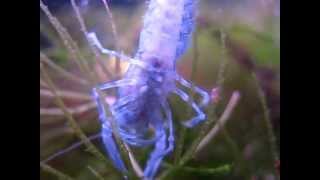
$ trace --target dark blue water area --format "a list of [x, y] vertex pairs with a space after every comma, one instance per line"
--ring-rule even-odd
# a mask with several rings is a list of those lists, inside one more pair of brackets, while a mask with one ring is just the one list
[[[148, 2], [148, 0], [107, 0], [108, 4], [113, 7], [126, 7], [131, 8], [129, 7], [134, 7], [142, 3]], [[43, 0], [44, 3], [49, 7], [52, 12], [58, 11], [65, 8], [69, 6], [70, 8], [70, 0]], [[227, 7], [232, 6], [237, 4], [241, 4], [250, 2], [250, 0], [205, 0], [206, 2], [221, 6], [222, 7]], [[76, 3], [80, 6], [86, 6], [99, 7], [103, 6], [103, 4], [102, 0], [76, 0]]]
[[[70, 0], [43, 0], [44, 3], [49, 7], [52, 12], [58, 11], [63, 9], [66, 8], [70, 7]], [[113, 7], [117, 6], [120, 7], [131, 7], [136, 6], [145, 1], [137, 0], [107, 0], [108, 4]], [[80, 7], [83, 6], [88, 6], [99, 7], [103, 6], [103, 4], [102, 0], [76, 0], [76, 2]]]

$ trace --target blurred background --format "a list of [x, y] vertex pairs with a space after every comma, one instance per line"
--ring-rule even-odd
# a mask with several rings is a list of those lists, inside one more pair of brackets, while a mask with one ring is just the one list
[[[238, 91], [242, 96], [226, 124], [224, 133], [220, 133], [199, 153], [186, 164], [189, 168], [173, 170], [165, 179], [248, 179], [254, 180], [263, 179], [269, 180], [276, 179], [280, 174], [280, 162], [279, 158], [280, 146], [280, 0], [200, 0], [199, 4], [196, 30], [193, 41], [188, 51], [178, 63], [177, 70], [186, 79], [192, 79], [195, 84], [210, 92], [217, 87], [221, 87], [216, 109], [217, 117], [222, 114], [233, 92]], [[90, 93], [93, 83], [81, 69], [44, 12], [40, 8], [40, 59], [64, 104], [78, 124], [87, 136], [92, 136], [100, 132], [100, 126], [95, 105], [91, 100]], [[133, 56], [137, 47], [143, 18], [147, 5], [145, 0], [109, 0], [108, 4], [113, 18], [117, 36], [115, 38], [111, 20], [101, 0], [80, 0], [76, 1], [88, 31], [95, 31], [101, 42], [106, 48], [121, 51], [125, 54]], [[56, 103], [57, 98], [51, 91], [44, 73], [40, 73], [40, 160], [43, 160], [77, 142], [81, 141], [68, 123], [64, 113]], [[84, 36], [74, 10], [69, 0], [43, 0], [43, 2], [69, 33], [76, 45], [90, 71], [96, 75], [97, 82], [105, 82], [120, 78], [126, 70], [128, 64], [122, 62], [118, 67], [115, 58], [99, 54], [99, 62], [92, 52]], [[90, 154], [85, 146], [80, 146], [46, 163], [56, 169], [71, 176], [75, 179], [97, 179], [93, 172], [97, 172], [105, 179], [121, 179], [120, 175], [109, 165]], [[184, 130], [179, 122], [188, 118], [185, 112], [189, 107], [176, 97], [171, 97], [170, 102], [173, 112], [177, 141], [184, 139], [182, 153], [188, 150], [191, 143], [197, 136], [201, 127]], [[136, 158], [143, 168], [151, 148], [138, 148], [133, 150]], [[158, 173], [159, 175], [175, 161], [175, 152], [165, 158], [165, 164]], [[41, 169], [41, 179], [52, 180], [58, 177]], [[97, 138], [91, 142], [106, 156], [105, 150], [100, 139]], [[206, 169], [222, 167], [231, 167], [226, 170], [206, 171]], [[115, 101], [114, 92], [107, 96], [107, 102]], [[219, 73], [224, 75], [219, 77]]]

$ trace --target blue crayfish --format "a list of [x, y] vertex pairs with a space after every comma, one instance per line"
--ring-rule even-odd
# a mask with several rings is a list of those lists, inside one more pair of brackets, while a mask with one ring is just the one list
[[[109, 155], [115, 167], [123, 172], [127, 172], [127, 168], [122, 160], [112, 134], [112, 128], [109, 117], [103, 105], [102, 97], [100, 97], [98, 91], [105, 91], [111, 88], [118, 88], [118, 100], [110, 107], [110, 111], [117, 125], [116, 127], [120, 137], [124, 142], [134, 146], [141, 146], [154, 145], [154, 149], [149, 158], [144, 171], [144, 179], [153, 179], [163, 158], [174, 149], [174, 131], [171, 112], [167, 99], [170, 93], [174, 93], [187, 103], [190, 99], [187, 93], [177, 87], [175, 83], [180, 83], [183, 87], [192, 88], [191, 84], [177, 73], [175, 68], [177, 60], [183, 55], [187, 48], [194, 28], [195, 20], [195, 10], [196, 4], [194, 0], [150, 0], [147, 11], [144, 17], [144, 22], [139, 41], [139, 46], [136, 55], [132, 58], [108, 49], [103, 48], [96, 35], [92, 32], [86, 35], [92, 45], [99, 49], [102, 53], [118, 57], [122, 60], [129, 62], [130, 66], [122, 79], [116, 81], [104, 83], [93, 88], [93, 96], [97, 104], [99, 115], [102, 125], [102, 138]], [[197, 87], [193, 87], [194, 90], [201, 95], [202, 101], [198, 104], [192, 100], [190, 104], [196, 113], [196, 116], [182, 123], [186, 126], [190, 128], [205, 120], [206, 114], [200, 109], [209, 103], [209, 97], [208, 93]], [[146, 136], [147, 132], [150, 128], [154, 130], [154, 135], [151, 139]]]

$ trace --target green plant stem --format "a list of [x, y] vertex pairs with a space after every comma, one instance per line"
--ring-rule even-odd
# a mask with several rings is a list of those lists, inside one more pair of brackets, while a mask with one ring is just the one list
[[225, 127], [221, 127], [223, 128], [221, 130], [226, 141], [231, 150], [235, 160], [235, 166], [241, 168], [240, 171], [240, 173], [241, 171], [244, 178], [245, 176], [248, 180], [250, 175], [248, 172], [248, 169], [246, 163], [238, 146], [232, 138], [231, 136]]
[[[217, 80], [217, 84], [221, 91], [222, 91], [225, 80], [224, 76], [225, 70], [227, 66], [227, 57], [226, 38], [226, 34], [225, 30], [221, 27], [220, 29], [219, 27], [220, 34], [221, 52], [221, 58], [222, 56], [221, 62], [219, 68], [218, 76]], [[230, 135], [225, 126], [221, 126], [221, 131], [227, 143], [231, 149], [236, 162], [239, 162], [239, 166], [237, 167], [244, 167], [245, 162], [243, 158], [240, 150], [237, 144]]]
[[[228, 119], [230, 119], [230, 117], [238, 103], [240, 99], [240, 93], [236, 91], [234, 92], [233, 92], [228, 104], [227, 105], [219, 119], [216, 123], [215, 125], [201, 141], [198, 146], [196, 150], [196, 154], [200, 153], [198, 152], [200, 151], [212, 141], [221, 130], [224, 131], [225, 131], [225, 125]], [[231, 138], [230, 140], [232, 140]]]
[[131, 165], [133, 170], [138, 178], [142, 178], [144, 176], [142, 168], [140, 166], [136, 160], [136, 159], [130, 148], [127, 144], [124, 143], [125, 147], [127, 150]]
[[[198, 48], [197, 37], [197, 33], [198, 35], [197, 31], [196, 31], [193, 37], [194, 37], [193, 40], [193, 44], [194, 48], [193, 46], [194, 51], [193, 56], [192, 68], [191, 77], [191, 83], [192, 81], [193, 83], [194, 78], [195, 74], [196, 74], [198, 58], [199, 56]], [[192, 91], [191, 92], [189, 95], [192, 93], [189, 103], [190, 105], [190, 101], [192, 101], [194, 97], [194, 91]], [[186, 160], [185, 156], [180, 160], [184, 161]], [[189, 154], [191, 152], [189, 147], [189, 151], [186, 152], [186, 154]], [[191, 89], [193, 90], [194, 86], [194, 84], [192, 83], [192, 87]], [[182, 165], [181, 161], [179, 163], [180, 167]], [[190, 111], [189, 114], [191, 113]], [[194, 143], [193, 145], [195, 145]], [[191, 147], [193, 147], [192, 145]]]
[[221, 88], [221, 90], [224, 83], [225, 79], [224, 77], [224, 73], [226, 68], [227, 63], [226, 58], [226, 46], [225, 42], [226, 36], [225, 32], [221, 27], [220, 31], [220, 35], [221, 47], [222, 47], [221, 52], [221, 60], [218, 73], [217, 82], [217, 86]]
[[178, 164], [180, 158], [182, 153], [184, 142], [186, 132], [186, 128], [185, 127], [181, 127], [181, 129], [179, 133], [179, 138], [177, 142], [176, 150], [174, 156], [174, 164]]
[[[193, 142], [189, 148], [180, 160], [176, 165], [177, 168], [180, 168], [184, 166], [195, 154], [200, 144], [204, 139], [207, 135], [207, 132], [209, 132], [211, 125], [217, 117], [216, 118], [215, 109], [216, 106], [215, 103], [208, 113], [208, 117], [212, 117], [206, 121], [205, 121], [200, 130], [200, 132], [198, 136]], [[235, 92], [231, 98], [227, 109], [228, 109], [226, 113], [219, 119], [228, 119], [228, 118], [234, 107], [237, 103], [240, 97], [238, 92]], [[228, 142], [232, 145], [232, 149], [237, 153], [236, 155], [238, 158], [239, 151], [236, 145], [232, 139], [228, 136], [227, 137]], [[173, 170], [174, 169], [169, 169], [165, 171], [159, 176], [159, 179], [163, 179], [170, 174]], [[223, 128], [223, 124], [222, 127], [220, 128]]]
[[[194, 80], [196, 75], [198, 62], [199, 57], [199, 53], [197, 39], [197, 30], [194, 34], [193, 39], [193, 57], [191, 74], [190, 76], [191, 82]], [[180, 137], [177, 143], [177, 147], [175, 152], [174, 161], [176, 165], [179, 162], [182, 152], [184, 144], [185, 136], [186, 132], [186, 128], [184, 127], [182, 127], [180, 131], [179, 137]], [[195, 83], [191, 83], [191, 89], [189, 92], [189, 96], [190, 98], [188, 104], [191, 104], [192, 100], [193, 101], [195, 93], [194, 92], [194, 84]], [[192, 111], [190, 110], [187, 112], [188, 116], [192, 114]]]
[[102, 175], [90, 166], [88, 166], [88, 168], [90, 171], [90, 173], [91, 171], [93, 175], [99, 180], [105, 180]]
[[[108, 4], [106, 0], [102, 0], [106, 10], [108, 16], [110, 20], [111, 27], [113, 36], [115, 40], [115, 42], [116, 50], [118, 51], [120, 50], [118, 34], [117, 33], [117, 29], [114, 22], [114, 19]], [[115, 69], [117, 76], [120, 72], [120, 59], [116, 57], [115, 58], [116, 60]]]
[[181, 159], [179, 163], [180, 166], [182, 166], [188, 162], [193, 156], [193, 155], [196, 150], [196, 149], [203, 138], [206, 135], [210, 128], [212, 123], [217, 119], [216, 115], [213, 114], [215, 113], [209, 113], [210, 117], [213, 117], [209, 119], [201, 126], [200, 132], [198, 136], [194, 141], [186, 152]]
[[56, 104], [60, 107], [64, 114], [66, 118], [68, 123], [74, 131], [77, 136], [83, 141], [85, 145], [88, 149], [88, 151], [95, 155], [97, 157], [101, 160], [107, 162], [107, 161], [105, 157], [91, 142], [85, 134], [81, 129], [77, 123], [74, 119], [72, 115], [68, 110], [60, 96], [57, 94], [57, 90], [51, 79], [49, 75], [45, 69], [46, 68], [41, 65], [40, 66], [40, 70], [47, 84], [54, 95], [55, 96]]
[[[95, 48], [91, 46], [89, 41], [87, 37], [88, 32], [84, 22], [83, 18], [77, 5], [75, 1], [76, 0], [71, 0], [71, 4], [76, 14], [76, 16], [81, 28], [81, 30], [86, 38], [89, 44], [89, 46], [91, 50], [95, 56], [104, 74], [105, 74], [109, 77], [113, 78], [113, 75], [110, 71], [105, 65], [102, 60], [101, 57]], [[97, 78], [97, 75], [96, 76]]]
[[[87, 94], [75, 91], [64, 90], [60, 90], [58, 91], [57, 92], [57, 93], [60, 97], [68, 99], [74, 99], [86, 101], [92, 101], [92, 98], [88, 95]], [[52, 92], [45, 89], [40, 89], [40, 95], [42, 96], [49, 97], [53, 97], [55, 96], [51, 93]]]
[[[264, 93], [263, 90], [259, 84], [259, 82], [255, 73], [253, 71], [252, 76], [258, 92], [258, 96], [262, 107], [263, 109], [263, 121], [266, 128], [269, 145], [270, 147], [271, 157], [273, 161], [272, 164], [274, 164], [278, 159], [279, 161], [279, 156], [277, 152], [276, 137], [274, 133], [273, 126], [272, 126], [270, 117], [269, 113], [269, 109], [266, 102], [266, 98]], [[279, 175], [276, 173], [276, 169], [274, 167], [274, 173], [277, 177]], [[279, 177], [278, 178], [279, 180]]]
[[90, 83], [84, 79], [80, 78], [65, 70], [61, 67], [56, 64], [50, 59], [48, 57], [45, 53], [41, 52], [40, 53], [40, 60], [44, 62], [53, 69], [55, 70], [61, 75], [67, 79], [68, 79], [75, 82], [79, 83], [83, 85], [87, 85]]
[[[118, 144], [120, 152], [121, 152], [122, 156], [123, 158], [124, 156], [124, 160], [127, 165], [129, 172], [125, 175], [132, 175], [133, 173], [132, 174], [133, 170], [131, 165], [130, 167], [131, 162], [130, 160], [129, 153], [125, 145], [120, 136], [119, 131], [118, 125], [113, 116], [108, 105], [105, 101], [102, 101], [103, 103], [104, 108], [110, 116], [108, 118], [110, 122], [113, 134], [117, 144]], [[106, 99], [104, 94], [98, 89], [97, 90], [98, 94], [100, 98], [105, 99]]]
[[[215, 175], [220, 174], [224, 174], [230, 172], [233, 166], [232, 164], [228, 164], [213, 168], [197, 168], [185, 166], [178, 169], [181, 169], [183, 171], [195, 173], [206, 174]], [[167, 163], [164, 162], [163, 165], [165, 167], [177, 169], [176, 168], [174, 165]]]
[[86, 74], [93, 84], [97, 84], [97, 77], [93, 76], [97, 74], [92, 74], [92, 71], [91, 71], [89, 66], [84, 58], [81, 54], [79, 48], [68, 32], [63, 26], [57, 18], [53, 16], [46, 5], [40, 0], [40, 7], [41, 9], [46, 15], [49, 19], [50, 22], [58, 33], [65, 46], [70, 54], [72, 58], [79, 67], [79, 68], [83, 74]]
[[[198, 136], [193, 142], [186, 152], [184, 154], [176, 165], [176, 169], [177, 168], [184, 166], [193, 156], [193, 154], [198, 146], [203, 137], [205, 136], [209, 129], [211, 124], [217, 119], [214, 112], [215, 111], [214, 107], [212, 107], [208, 114], [209, 114], [210, 119], [206, 120], [203, 125], [202, 125]], [[166, 178], [174, 169], [172, 168], [170, 168], [166, 170], [159, 176], [159, 180]]]
[[[195, 151], [203, 137], [204, 137], [210, 126], [213, 122], [215, 118], [211, 118], [204, 122], [203, 126], [201, 128], [199, 136], [196, 138], [189, 149], [184, 155], [179, 163], [180, 166], [184, 165], [192, 156], [192, 155]], [[197, 60], [198, 56], [198, 48], [196, 38], [194, 41], [194, 50], [195, 48], [194, 55], [194, 60]], [[207, 117], [212, 117], [213, 114], [216, 117], [214, 114], [215, 114], [215, 111], [216, 105], [213, 105], [213, 106], [209, 112]], [[196, 62], [193, 62], [193, 73], [194, 73], [196, 69], [195, 68]], [[222, 76], [221, 72], [219, 78], [223, 77]], [[220, 68], [222, 67], [221, 65]]]
[[45, 171], [50, 173], [54, 175], [60, 179], [65, 180], [76, 180], [72, 178], [68, 175], [67, 175], [64, 173], [44, 163], [41, 163], [40, 161], [40, 167]]

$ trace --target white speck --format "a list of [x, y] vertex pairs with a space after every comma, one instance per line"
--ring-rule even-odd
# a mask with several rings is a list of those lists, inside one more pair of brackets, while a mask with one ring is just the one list
[[161, 82], [163, 81], [163, 77], [159, 76], [157, 76], [156, 79], [156, 81]]
[[146, 86], [142, 86], [139, 90], [140, 93], [144, 93], [148, 88], [148, 86], [144, 85]]

